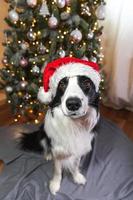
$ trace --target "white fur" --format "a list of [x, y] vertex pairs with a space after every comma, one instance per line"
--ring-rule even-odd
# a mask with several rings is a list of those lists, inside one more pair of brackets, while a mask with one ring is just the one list
[[[86, 180], [84, 176], [80, 173], [79, 166], [81, 157], [91, 151], [91, 143], [93, 139], [94, 135], [92, 131], [97, 122], [99, 117], [97, 114], [96, 110], [92, 107], [88, 105], [89, 96], [87, 98], [78, 84], [77, 77], [69, 77], [69, 82], [66, 90], [61, 100], [61, 105], [60, 105], [52, 110], [50, 109], [47, 111], [44, 124], [44, 129], [51, 140], [52, 148], [52, 153], [54, 161], [54, 174], [49, 186], [51, 191], [54, 196], [59, 189], [61, 184], [62, 174], [62, 169], [68, 170], [72, 175], [74, 182], [78, 184], [85, 184]], [[81, 100], [82, 104], [78, 111], [72, 111], [76, 113], [76, 117], [72, 117], [72, 112], [67, 109], [66, 104], [66, 100], [70, 97], [76, 97]], [[41, 142], [45, 149], [46, 145], [44, 141]]]
[[77, 109], [76, 113], [74, 110], [74, 112], [76, 115], [72, 117], [75, 118], [80, 118], [78, 117], [83, 116], [87, 113], [88, 109], [88, 97], [85, 96], [82, 90], [79, 86], [77, 81], [77, 77], [71, 77], [70, 79], [69, 77], [69, 82], [66, 90], [61, 100], [62, 100], [62, 105], [61, 103], [63, 113], [67, 116], [69, 116], [74, 113], [71, 111], [67, 109], [66, 104], [66, 100], [70, 97], [76, 97], [80, 99], [82, 104], [82, 105], [78, 111]]

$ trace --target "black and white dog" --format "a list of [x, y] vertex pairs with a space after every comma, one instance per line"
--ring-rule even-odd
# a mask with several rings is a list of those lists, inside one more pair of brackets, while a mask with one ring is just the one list
[[64, 169], [69, 171], [72, 175], [74, 182], [78, 184], [85, 184], [86, 180], [80, 171], [79, 166], [82, 155], [83, 156], [90, 152], [92, 148], [91, 144], [94, 137], [94, 133], [93, 131], [98, 122], [99, 118], [99, 112], [98, 108], [99, 94], [96, 90], [95, 86], [92, 80], [86, 76], [82, 75], [77, 75], [75, 76], [62, 78], [59, 82], [56, 91], [56, 93], [53, 99], [49, 104], [49, 107], [45, 117], [44, 123], [38, 131], [28, 134], [24, 134], [21, 139], [21, 147], [26, 150], [29, 150], [37, 152], [44, 152], [46, 159], [53, 158], [54, 162], [54, 174], [49, 186], [51, 193], [55, 195], [60, 188], [61, 181], [62, 177], [62, 170]]

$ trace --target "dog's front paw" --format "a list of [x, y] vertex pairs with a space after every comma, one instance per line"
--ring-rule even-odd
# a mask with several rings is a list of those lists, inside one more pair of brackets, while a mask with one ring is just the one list
[[75, 183], [85, 185], [86, 181], [86, 178], [79, 172], [77, 173], [73, 176], [73, 178]]
[[51, 180], [49, 184], [49, 188], [51, 193], [54, 195], [56, 195], [57, 191], [58, 192], [60, 188], [60, 182], [56, 180]]

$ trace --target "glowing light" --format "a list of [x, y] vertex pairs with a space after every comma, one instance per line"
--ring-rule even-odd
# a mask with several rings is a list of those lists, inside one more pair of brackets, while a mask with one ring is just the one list
[[39, 122], [36, 118], [35, 120], [35, 124], [38, 124]]
[[14, 122], [17, 122], [19, 120], [16, 118], [15, 117]]

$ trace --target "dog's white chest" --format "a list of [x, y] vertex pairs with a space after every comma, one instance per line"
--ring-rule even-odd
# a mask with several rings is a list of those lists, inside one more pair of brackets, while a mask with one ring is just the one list
[[93, 138], [93, 134], [88, 132], [85, 128], [77, 125], [74, 121], [69, 118], [64, 116], [61, 111], [61, 110], [56, 108], [56, 112], [54, 112], [54, 117], [52, 116], [50, 111], [47, 112], [45, 123], [45, 127], [44, 127], [48, 135], [51, 139], [53, 150], [54, 150], [65, 155], [69, 155], [69, 154], [73, 155], [77, 157], [81, 156], [85, 154], [91, 150], [91, 142]]

